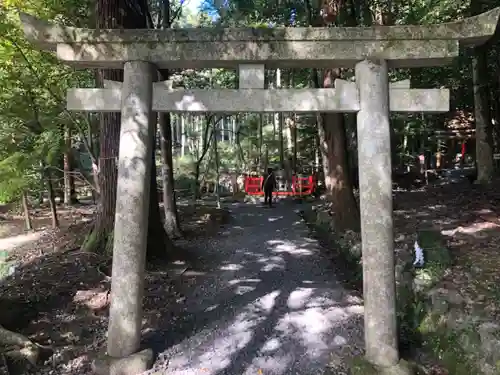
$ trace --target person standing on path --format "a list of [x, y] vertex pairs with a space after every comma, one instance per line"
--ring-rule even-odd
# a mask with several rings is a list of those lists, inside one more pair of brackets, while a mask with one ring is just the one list
[[267, 173], [267, 175], [263, 181], [262, 188], [264, 191], [264, 204], [269, 204], [269, 207], [272, 207], [272, 194], [274, 190], [276, 187], [276, 179], [272, 168], [268, 168]]

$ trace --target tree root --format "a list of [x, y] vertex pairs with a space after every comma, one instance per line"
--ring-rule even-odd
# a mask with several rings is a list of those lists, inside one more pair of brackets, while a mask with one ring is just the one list
[[33, 342], [24, 335], [5, 329], [0, 324], [0, 353], [10, 358], [15, 361], [21, 361], [26, 360], [34, 366], [38, 364], [41, 358], [41, 353], [43, 349], [50, 350], [50, 348], [42, 346]]

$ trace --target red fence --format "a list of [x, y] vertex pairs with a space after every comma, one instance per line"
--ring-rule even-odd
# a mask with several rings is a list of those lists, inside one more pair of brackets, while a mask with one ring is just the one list
[[[274, 192], [273, 195], [284, 196], [300, 196], [311, 195], [314, 191], [315, 185], [314, 181], [313, 176], [303, 177], [299, 177], [293, 176], [291, 190], [279, 190]], [[263, 195], [264, 193], [262, 187], [263, 177], [246, 177], [245, 182], [245, 190], [246, 194], [251, 195]]]

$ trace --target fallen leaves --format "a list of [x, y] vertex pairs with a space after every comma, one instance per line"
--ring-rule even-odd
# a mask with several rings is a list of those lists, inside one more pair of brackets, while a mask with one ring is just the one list
[[[106, 259], [96, 254], [81, 251], [80, 247], [90, 228], [95, 205], [70, 208], [59, 207], [61, 229], [47, 229], [48, 210], [33, 211], [33, 221], [40, 234], [36, 240], [24, 242], [8, 253], [9, 260], [15, 261], [17, 268], [13, 274], [0, 282], [0, 325], [4, 319], [9, 322], [9, 329], [14, 329], [34, 341], [54, 347], [54, 354], [46, 364], [36, 369], [23, 369], [21, 373], [39, 375], [89, 373], [91, 359], [86, 354], [104, 349], [110, 300], [110, 277], [101, 270], [106, 264]], [[152, 327], [174, 322], [184, 307], [185, 298], [177, 291], [178, 287], [173, 279], [186, 271], [187, 266], [180, 264], [154, 272], [148, 272], [145, 283], [144, 322], [147, 326]], [[205, 237], [217, 233], [219, 226], [227, 220], [228, 212], [209, 205], [197, 207], [181, 207], [180, 213], [182, 225], [190, 234]], [[5, 222], [0, 222], [0, 238], [4, 227], [7, 234], [14, 227], [13, 233], [25, 233], [23, 218], [10, 215]]]

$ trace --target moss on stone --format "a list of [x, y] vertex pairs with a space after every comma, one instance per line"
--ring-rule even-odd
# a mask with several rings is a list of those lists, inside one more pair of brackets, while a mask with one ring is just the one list
[[114, 231], [110, 231], [107, 236], [106, 241], [105, 250], [105, 254], [111, 254], [113, 253], [114, 235]]
[[367, 361], [364, 357], [360, 356], [356, 356], [351, 359], [351, 363], [349, 363], [350, 374], [353, 375], [375, 375], [379, 374], [379, 373], [376, 367], [372, 364]]
[[435, 323], [434, 331], [429, 331], [423, 335], [422, 343], [425, 350], [431, 353], [437, 358], [439, 358], [442, 364], [450, 374], [459, 375], [464, 375], [477, 374], [481, 373], [475, 364], [474, 358], [478, 351], [480, 340], [476, 331], [471, 327], [470, 329], [457, 331], [447, 329], [444, 324]]
[[450, 266], [452, 262], [449, 250], [446, 245], [445, 237], [437, 230], [427, 229], [429, 230], [422, 230], [417, 233], [417, 239], [419, 244], [424, 251], [424, 255], [426, 262], [426, 269], [433, 268], [445, 269]]
[[387, 368], [383, 368], [375, 366], [367, 361], [365, 357], [358, 356], [351, 359], [350, 368], [350, 374], [353, 375], [419, 375], [419, 371], [417, 366], [413, 363], [402, 359], [397, 365]]
[[85, 251], [99, 253], [108, 254], [112, 254], [113, 250], [113, 242], [114, 238], [113, 235], [113, 231], [112, 231], [106, 235], [100, 233], [94, 229], [88, 234], [81, 248]]
[[92, 230], [87, 236], [82, 246], [83, 251], [88, 251], [92, 252], [96, 250], [98, 237], [96, 230]]
[[332, 217], [322, 210], [306, 209], [301, 211], [301, 215], [310, 229], [318, 240], [323, 243], [325, 248], [330, 250], [329, 253], [334, 260], [335, 267], [341, 280], [350, 287], [357, 289], [361, 289], [362, 285], [362, 274], [361, 253], [359, 249], [353, 249], [351, 245], [353, 241], [346, 241], [346, 238], [340, 236], [333, 230], [331, 225]]
[[[480, 373], [474, 364], [474, 349], [480, 342], [476, 331], [472, 326], [468, 329], [450, 330], [447, 314], [434, 311], [428, 302], [429, 297], [427, 293], [433, 285], [440, 281], [446, 269], [451, 266], [452, 260], [444, 237], [438, 230], [420, 230], [417, 235], [418, 244], [424, 249], [425, 264], [423, 268], [415, 269], [411, 264], [402, 265], [405, 272], [410, 272], [413, 276], [413, 283], [399, 283], [397, 291], [398, 300], [397, 309], [400, 338], [400, 349], [404, 353], [405, 348], [421, 348], [439, 360], [446, 369], [452, 374], [460, 375]], [[350, 269], [349, 275], [351, 283], [354, 273], [361, 281], [362, 273], [361, 257], [356, 255], [349, 247], [349, 242], [333, 233], [328, 222], [324, 221], [325, 216], [318, 218], [318, 212], [306, 212], [303, 216], [319, 237], [327, 242], [341, 260], [344, 267]], [[369, 375], [373, 374], [382, 375], [425, 374], [416, 364], [403, 361], [392, 369], [381, 369], [367, 362], [364, 357], [354, 357], [350, 363], [350, 374]], [[327, 370], [325, 374], [334, 375]]]

